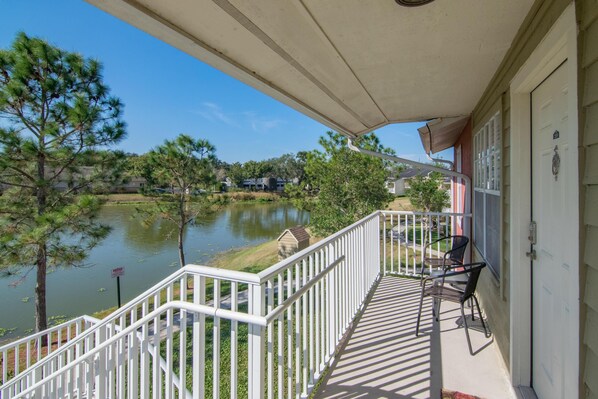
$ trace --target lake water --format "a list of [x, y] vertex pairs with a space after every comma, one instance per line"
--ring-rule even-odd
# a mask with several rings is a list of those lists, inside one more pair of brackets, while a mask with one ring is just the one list
[[[108, 238], [92, 251], [84, 267], [54, 269], [47, 277], [47, 297], [48, 315], [73, 317], [83, 314], [88, 314], [117, 305], [116, 279], [111, 278], [111, 269], [123, 266], [126, 274], [121, 279], [122, 302], [125, 303], [178, 269], [177, 235], [173, 225], [166, 222], [159, 222], [148, 228], [143, 226], [135, 215], [135, 205], [109, 205], [104, 208], [100, 218], [102, 222], [111, 225], [113, 229]], [[217, 253], [233, 248], [251, 245], [274, 239], [287, 227], [308, 223], [309, 213], [300, 211], [288, 204], [275, 203], [271, 204], [233, 204], [189, 227], [186, 234], [185, 245], [187, 263], [205, 264]], [[34, 327], [34, 301], [35, 269], [17, 286], [12, 285], [19, 277], [6, 276], [0, 277], [0, 328], [18, 328], [14, 332], [0, 338], [0, 340], [24, 334], [26, 330]]]

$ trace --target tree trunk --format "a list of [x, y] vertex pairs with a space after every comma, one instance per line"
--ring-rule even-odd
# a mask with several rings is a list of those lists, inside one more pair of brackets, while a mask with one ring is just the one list
[[[47, 268], [46, 245], [44, 244], [39, 247], [37, 255], [37, 275], [35, 291], [35, 313], [36, 331], [42, 331], [47, 329], [46, 293], [46, 276]], [[42, 342], [42, 345], [46, 345], [46, 342]]]
[[180, 266], [184, 267], [186, 263], [185, 260], [184, 247], [183, 249], [184, 232], [186, 217], [185, 206], [185, 202], [184, 191], [179, 198], [179, 216], [180, 216], [178, 236], [178, 247]]
[[[47, 329], [46, 291], [47, 255], [47, 248], [45, 239], [39, 244], [36, 261], [37, 273], [35, 293], [35, 309], [36, 331], [38, 332]], [[38, 156], [37, 169], [38, 186], [36, 191], [37, 207], [37, 212], [39, 216], [45, 213], [47, 198], [45, 182], [45, 154], [39, 152]], [[42, 345], [46, 345], [47, 342], [42, 342]], [[44, 341], [47, 339], [43, 337]]]
[[185, 261], [185, 257], [183, 245], [184, 233], [184, 226], [180, 224], [179, 228], [178, 237], [178, 247], [180, 266], [184, 267], [186, 263]]

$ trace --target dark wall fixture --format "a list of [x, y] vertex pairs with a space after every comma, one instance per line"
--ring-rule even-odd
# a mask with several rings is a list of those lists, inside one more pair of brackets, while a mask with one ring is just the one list
[[407, 7], [415, 7], [424, 5], [430, 3], [435, 0], [395, 0], [397, 4]]

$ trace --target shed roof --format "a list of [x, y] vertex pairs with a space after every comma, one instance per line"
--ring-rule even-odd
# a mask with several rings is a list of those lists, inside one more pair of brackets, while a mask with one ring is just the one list
[[277, 238], [278, 242], [286, 233], [290, 233], [298, 242], [301, 242], [305, 240], [309, 240], [310, 236], [303, 226], [295, 226], [295, 227], [287, 229]]
[[414, 168], [410, 168], [403, 171], [399, 174], [399, 178], [403, 179], [406, 178], [412, 178], [416, 176], [426, 176], [431, 172], [427, 170], [418, 169]]

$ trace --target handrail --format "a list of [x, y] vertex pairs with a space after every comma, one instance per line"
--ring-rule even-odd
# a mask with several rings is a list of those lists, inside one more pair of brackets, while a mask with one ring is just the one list
[[285, 259], [266, 269], [258, 273], [260, 284], [265, 282], [285, 269], [302, 260], [311, 254], [319, 250], [328, 245], [347, 232], [379, 215], [381, 211], [378, 210], [352, 224], [316, 243]]
[[[255, 274], [243, 272], [197, 265], [186, 265], [139, 295], [135, 298], [91, 327], [75, 337], [39, 361], [33, 364], [19, 374], [24, 375], [29, 373], [36, 368], [42, 367], [49, 362], [53, 361], [60, 355], [96, 332], [123, 317], [136, 308], [139, 304], [155, 295], [168, 286], [186, 276], [192, 276], [199, 275], [203, 277], [211, 277], [219, 279], [227, 279], [243, 283], [256, 284], [259, 280]], [[18, 377], [17, 375], [10, 380], [3, 382], [0, 388], [3, 388]]]
[[17, 339], [18, 340], [11, 341], [0, 347], [0, 353], [11, 348], [28, 342], [36, 339], [44, 335], [55, 332], [75, 323], [83, 321], [87, 321], [95, 324], [101, 320], [88, 315], [82, 315], [75, 318], [66, 321], [60, 324], [50, 327], [46, 329]]
[[257, 274], [221, 268], [191, 264], [189, 264], [182, 268], [191, 274], [199, 274], [204, 277], [219, 279], [224, 279], [240, 283], [255, 284], [261, 284]]
[[106, 340], [96, 347], [75, 359], [68, 364], [50, 374], [18, 394], [15, 399], [27, 396], [43, 385], [47, 384], [48, 381], [58, 377], [68, 369], [71, 369], [88, 360], [141, 327], [145, 324], [152, 321], [163, 314], [166, 310], [185, 310], [189, 312], [224, 318], [234, 321], [257, 325], [263, 327], [267, 327], [267, 319], [263, 316], [255, 316], [233, 311], [180, 301], [170, 301], [153, 310], [137, 321], [118, 333]]
[[410, 211], [401, 211], [383, 210], [378, 212], [383, 214], [404, 215], [427, 216], [455, 216], [472, 217], [472, 213], [466, 213], [444, 212], [432, 212]]
[[[23, 374], [35, 364], [40, 364], [55, 352], [59, 350], [85, 331], [100, 322], [99, 319], [86, 315], [82, 315], [33, 334], [18, 338], [1, 346], [0, 351], [1, 366], [0, 367], [0, 387]], [[48, 342], [47, 350], [44, 352], [40, 346], [47, 340]], [[54, 336], [56, 340], [54, 345]], [[8, 361], [12, 358], [14, 361]]]

